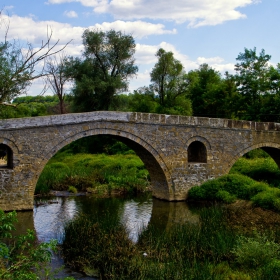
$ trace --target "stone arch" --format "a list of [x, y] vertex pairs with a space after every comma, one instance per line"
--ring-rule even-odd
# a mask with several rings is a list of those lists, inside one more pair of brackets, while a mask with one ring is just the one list
[[236, 161], [245, 154], [248, 153], [248, 152], [259, 148], [263, 150], [268, 153], [278, 166], [280, 169], [280, 144], [278, 143], [271, 142], [267, 142], [265, 143], [260, 143], [250, 146], [245, 149], [241, 151], [233, 157], [233, 159], [229, 162], [227, 172], [225, 173], [228, 173]]
[[4, 153], [0, 155], [2, 155], [6, 157], [6, 164], [1, 166], [0, 165], [0, 169], [13, 169], [14, 167], [14, 157], [17, 158], [18, 151], [18, 147], [16, 146], [14, 142], [8, 139], [5, 138], [0, 141], [0, 152]]
[[211, 149], [210, 143], [205, 138], [198, 136], [196, 136], [189, 139], [186, 144], [187, 145], [188, 157], [188, 162], [191, 163], [207, 163], [208, 154]]
[[143, 162], [145, 166], [149, 172], [151, 178], [152, 190], [154, 196], [161, 199], [172, 200], [174, 194], [172, 186], [172, 179], [169, 171], [162, 157], [149, 143], [137, 136], [131, 133], [124, 131], [117, 130], [108, 128], [102, 129], [97, 128], [83, 131], [71, 136], [66, 138], [42, 156], [43, 159], [38, 170], [38, 175], [36, 179], [35, 185], [44, 167], [51, 157], [55, 155], [60, 149], [69, 144], [81, 138], [98, 135], [111, 135], [128, 146], [133, 149]]

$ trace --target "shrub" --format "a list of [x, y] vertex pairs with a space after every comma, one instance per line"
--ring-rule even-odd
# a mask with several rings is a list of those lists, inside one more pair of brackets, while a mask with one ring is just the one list
[[[56, 241], [52, 240], [48, 243], [42, 243], [38, 244], [35, 235], [34, 231], [28, 230], [26, 234], [18, 236], [13, 236], [11, 233], [14, 228], [14, 223], [17, 221], [16, 216], [16, 212], [11, 212], [6, 214], [0, 209], [0, 279], [18, 280], [45, 279], [57, 279], [50, 270], [49, 265], [52, 255], [51, 251], [56, 250]], [[69, 280], [73, 280], [73, 278], [65, 278]]]
[[268, 191], [269, 189], [269, 185], [263, 182], [255, 182], [254, 184], [249, 186], [248, 189], [248, 194], [249, 198], [251, 198], [257, 194], [261, 192]]
[[280, 189], [270, 188], [268, 190], [261, 192], [260, 192], [251, 198], [252, 202], [253, 200], [254, 205], [259, 206], [265, 209], [280, 210], [278, 207], [279, 207]]
[[69, 186], [68, 191], [75, 194], [78, 192], [76, 188], [73, 186]]
[[249, 198], [248, 191], [249, 186], [251, 186], [254, 182], [255, 181], [246, 176], [239, 174], [230, 174], [222, 176], [217, 180], [220, 180], [223, 184], [223, 189], [234, 195], [235, 195], [239, 198], [243, 199], [247, 199]]
[[236, 173], [245, 175], [257, 181], [265, 181], [274, 186], [279, 186], [280, 182], [280, 171], [277, 165], [273, 159], [269, 157], [270, 158], [256, 158], [252, 159], [240, 158], [233, 166], [230, 172], [231, 174]]
[[258, 268], [266, 265], [279, 256], [280, 249], [280, 245], [273, 241], [269, 241], [267, 237], [264, 235], [259, 234], [255, 232], [255, 237], [250, 237], [240, 236], [237, 245], [233, 248], [232, 252], [236, 258], [236, 262], [242, 267], [251, 269], [252, 268]]
[[200, 199], [219, 200], [223, 201], [227, 203], [233, 202], [237, 198], [241, 198], [245, 199], [249, 198], [249, 193], [248, 189], [255, 181], [248, 177], [243, 175], [237, 174], [228, 174], [216, 179], [208, 181], [199, 186], [191, 188], [188, 194], [188, 198], [193, 199]]
[[266, 280], [279, 280], [280, 278], [280, 260], [274, 259], [263, 268], [262, 275], [261, 279]]
[[228, 192], [224, 190], [221, 190], [217, 192], [216, 197], [217, 199], [222, 201], [223, 202], [228, 203], [232, 203], [236, 201], [236, 196], [231, 194]]
[[45, 193], [49, 192], [51, 188], [58, 190], [60, 190], [61, 186], [69, 175], [70, 175], [70, 169], [65, 163], [59, 162], [54, 162], [56, 163], [51, 163], [45, 166], [45, 167], [37, 183], [35, 193]]

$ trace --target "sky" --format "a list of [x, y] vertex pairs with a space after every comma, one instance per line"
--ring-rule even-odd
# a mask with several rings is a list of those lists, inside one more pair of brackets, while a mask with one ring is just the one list
[[[139, 69], [137, 76], [130, 80], [130, 91], [150, 84], [150, 73], [157, 60], [155, 54], [159, 48], [174, 52], [174, 57], [182, 62], [186, 72], [196, 69], [203, 63], [208, 64], [223, 75], [227, 71], [234, 74], [234, 64], [239, 53], [243, 52], [244, 48], [251, 49], [256, 48], [258, 54], [263, 48], [271, 57], [270, 62], [274, 65], [280, 62], [280, 38], [279, 34], [280, 22], [280, 0], [162, 0], [0, 0], [1, 17], [0, 34], [1, 41], [3, 41], [8, 24], [9, 26], [7, 40], [15, 39], [22, 43], [27, 42], [31, 43], [34, 48], [38, 47], [42, 41], [46, 41], [48, 32], [52, 29], [52, 42], [59, 40], [58, 47], [61, 47], [72, 40], [65, 50], [66, 55], [81, 56], [83, 52], [83, 46], [81, 37], [85, 29], [100, 30], [107, 31], [113, 29], [133, 36], [136, 43], [135, 62]], [[34, 95], [41, 93], [42, 81], [36, 81], [27, 94]]]

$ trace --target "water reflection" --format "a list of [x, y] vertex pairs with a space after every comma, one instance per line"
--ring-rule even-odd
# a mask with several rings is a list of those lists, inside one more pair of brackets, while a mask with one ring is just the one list
[[[155, 199], [148, 197], [143, 197], [130, 199], [118, 198], [103, 198], [84, 196], [80, 197], [60, 197], [50, 200], [41, 200], [35, 204], [34, 211], [18, 212], [18, 218], [19, 222], [16, 226], [18, 234], [26, 233], [27, 229], [35, 229], [36, 234], [39, 241], [48, 241], [51, 239], [56, 239], [61, 242], [63, 235], [63, 231], [65, 223], [72, 219], [77, 215], [89, 215], [100, 220], [104, 219], [108, 215], [112, 216], [124, 226], [130, 239], [136, 243], [139, 235], [149, 224], [160, 228], [163, 230], [173, 226], [176, 223], [199, 223], [199, 216], [190, 211], [186, 202], [168, 202]], [[74, 276], [75, 279], [95, 279], [90, 277], [86, 277], [64, 268], [60, 276]], [[63, 260], [57, 256], [55, 258], [52, 263], [53, 267], [62, 266]]]
[[137, 242], [139, 234], [147, 227], [152, 215], [152, 205], [153, 207], [152, 199], [150, 199], [142, 203], [140, 203], [133, 200], [127, 201], [124, 204], [123, 210], [120, 216], [120, 221], [123, 226], [124, 226], [129, 237], [133, 242]]
[[72, 219], [78, 212], [75, 199], [71, 198], [66, 199], [64, 198], [58, 198], [50, 204], [47, 201], [42, 205], [34, 207], [33, 215], [34, 223], [35, 230], [39, 241], [48, 241], [51, 239], [56, 239], [60, 242], [63, 235], [64, 223]]
[[54, 200], [42, 200], [34, 206], [34, 211], [18, 212], [18, 218], [19, 222], [16, 227], [18, 233], [25, 233], [27, 229], [35, 229], [37, 237], [39, 241], [48, 241], [53, 238], [61, 241], [65, 223], [74, 218], [75, 216], [84, 214], [96, 217], [100, 220], [109, 215], [115, 217], [125, 228], [131, 241], [137, 242], [138, 236], [149, 224], [164, 229], [168, 228], [177, 223], [190, 223], [195, 224], [199, 223], [199, 216], [190, 210], [186, 202], [168, 202], [155, 199], [149, 197], [129, 199], [117, 198], [103, 198], [82, 196], [84, 197], [58, 197]]

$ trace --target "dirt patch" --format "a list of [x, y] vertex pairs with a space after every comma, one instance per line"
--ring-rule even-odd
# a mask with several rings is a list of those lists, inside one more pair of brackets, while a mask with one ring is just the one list
[[271, 229], [280, 228], [280, 214], [270, 210], [266, 210], [259, 207], [254, 207], [251, 202], [239, 200], [232, 204], [226, 206], [228, 223], [234, 228], [241, 231], [250, 232], [253, 230], [261, 231], [265, 231]]

